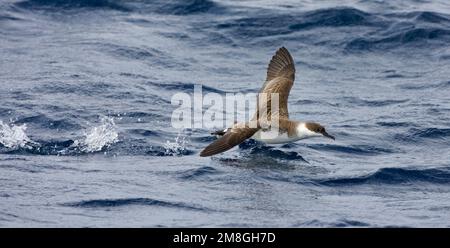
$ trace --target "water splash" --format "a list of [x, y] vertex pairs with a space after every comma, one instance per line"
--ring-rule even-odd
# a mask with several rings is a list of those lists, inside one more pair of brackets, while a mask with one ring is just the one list
[[177, 136], [173, 142], [169, 141], [166, 141], [165, 145], [164, 143], [164, 150], [165, 148], [164, 155], [174, 156], [177, 155], [184, 155], [189, 152], [187, 148], [186, 148], [188, 143], [189, 143], [185, 136], [180, 132]]
[[26, 124], [20, 125], [8, 124], [2, 123], [4, 122], [0, 120], [0, 144], [7, 148], [17, 149], [20, 148], [27, 148], [31, 147], [30, 144], [36, 143], [32, 141], [27, 135], [25, 131], [26, 131]]
[[106, 147], [108, 147], [118, 141], [118, 134], [116, 126], [112, 117], [108, 117], [104, 116], [105, 117], [101, 117], [101, 122], [99, 126], [95, 126], [85, 133], [85, 138], [81, 141], [75, 141], [73, 145], [79, 147], [81, 151], [86, 152], [95, 152], [100, 151]]

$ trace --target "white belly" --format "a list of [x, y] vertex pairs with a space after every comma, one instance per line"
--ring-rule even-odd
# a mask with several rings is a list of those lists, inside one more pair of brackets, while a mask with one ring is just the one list
[[252, 138], [259, 141], [270, 144], [274, 144], [287, 143], [294, 142], [301, 139], [301, 138], [296, 136], [290, 137], [289, 137], [287, 132], [282, 133], [278, 133], [274, 131], [265, 131], [259, 130], [250, 138]]

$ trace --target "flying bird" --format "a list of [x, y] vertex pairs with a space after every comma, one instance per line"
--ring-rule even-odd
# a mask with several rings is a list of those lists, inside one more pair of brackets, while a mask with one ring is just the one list
[[[277, 144], [294, 142], [303, 139], [315, 137], [326, 137], [334, 140], [335, 139], [332, 135], [328, 134], [324, 127], [318, 123], [290, 120], [288, 110], [288, 97], [295, 79], [295, 67], [293, 59], [289, 52], [285, 47], [281, 47], [272, 58], [268, 67], [266, 80], [259, 92], [259, 96], [266, 95], [265, 98], [258, 97], [257, 108], [253, 117], [249, 122], [236, 123], [231, 127], [224, 130], [218, 131], [211, 133], [220, 137], [201, 151], [200, 156], [205, 157], [215, 155], [226, 151], [250, 138], [270, 144]], [[278, 110], [272, 109], [271, 103], [273, 94], [278, 95], [272, 100], [278, 100]], [[276, 110], [277, 118], [271, 118]]]

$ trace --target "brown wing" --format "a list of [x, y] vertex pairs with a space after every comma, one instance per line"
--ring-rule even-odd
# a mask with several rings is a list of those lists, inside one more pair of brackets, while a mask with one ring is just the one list
[[290, 81], [294, 81], [295, 77], [295, 67], [293, 59], [289, 52], [285, 47], [281, 47], [272, 58], [270, 62], [268, 67], [267, 72], [266, 82], [268, 82], [275, 78], [279, 77], [283, 77], [292, 80]]
[[245, 140], [251, 137], [259, 128], [239, 127], [234, 127], [226, 133], [226, 134], [209, 145], [200, 153], [200, 156], [205, 157], [214, 155], [228, 150], [241, 143]]
[[[270, 116], [271, 110], [271, 102], [270, 97], [272, 93], [278, 93], [279, 99], [279, 113], [280, 117], [288, 118], [288, 106], [287, 108], [288, 97], [294, 81], [295, 79], [295, 67], [294, 62], [292, 57], [286, 48], [282, 47], [276, 53], [272, 58], [269, 64], [267, 72], [267, 77], [265, 82], [259, 93], [265, 93], [267, 97], [267, 104], [263, 104], [258, 108], [257, 115], [261, 112], [267, 111], [267, 115]], [[259, 104], [259, 98], [258, 101]]]

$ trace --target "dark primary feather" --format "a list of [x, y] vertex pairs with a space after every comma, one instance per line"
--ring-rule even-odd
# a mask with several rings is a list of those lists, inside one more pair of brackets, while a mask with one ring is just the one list
[[259, 97], [263, 97], [263, 92], [267, 100], [265, 104], [258, 98], [258, 107], [254, 119], [259, 119], [263, 116], [270, 118], [272, 113], [271, 104], [271, 94], [276, 93], [279, 97], [279, 116], [283, 118], [289, 118], [288, 109], [288, 98], [295, 79], [295, 67], [293, 59], [289, 52], [286, 48], [281, 47], [272, 58], [269, 64], [267, 72], [267, 77], [265, 82], [259, 93], [260, 93]]
[[295, 66], [294, 61], [288, 50], [284, 47], [280, 47], [274, 55], [269, 63], [267, 70], [267, 75], [266, 80], [261, 89], [260, 93], [264, 92], [264, 90], [267, 86], [268, 82], [277, 77], [281, 77], [289, 79], [293, 82], [295, 79]]
[[218, 139], [206, 147], [200, 154], [201, 157], [211, 156], [228, 150], [241, 143], [245, 140], [251, 137], [259, 128], [240, 127], [238, 128], [233, 128], [229, 131], [222, 137]]

